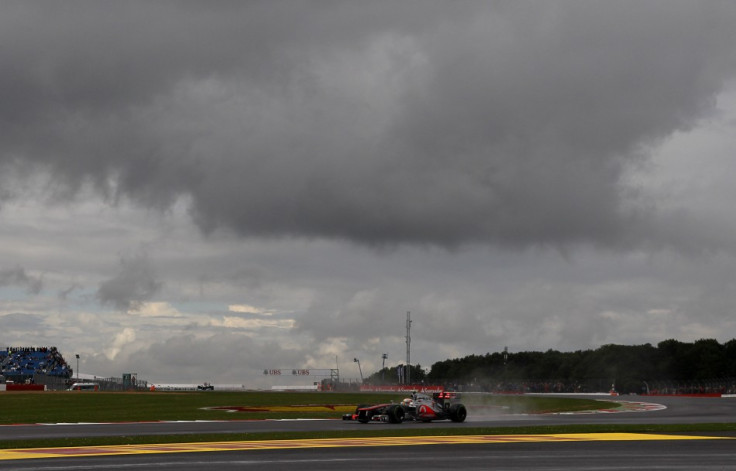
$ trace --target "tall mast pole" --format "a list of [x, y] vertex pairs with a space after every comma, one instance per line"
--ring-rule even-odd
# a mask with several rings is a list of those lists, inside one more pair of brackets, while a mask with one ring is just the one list
[[410, 350], [411, 340], [410, 331], [412, 322], [410, 316], [410, 311], [407, 311], [406, 326], [406, 361], [407, 365], [406, 380], [406, 384], [411, 384], [411, 367]]

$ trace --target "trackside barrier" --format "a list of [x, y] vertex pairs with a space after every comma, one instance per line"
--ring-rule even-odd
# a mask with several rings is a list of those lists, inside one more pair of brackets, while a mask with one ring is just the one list
[[5, 387], [6, 391], [46, 391], [46, 386], [41, 384], [6, 384]]
[[718, 393], [686, 393], [678, 394], [674, 393], [670, 394], [658, 393], [651, 393], [647, 394], [642, 394], [642, 396], [653, 396], [658, 397], [656, 396], [686, 397], [727, 397], [729, 396], [724, 394]]
[[415, 392], [427, 393], [444, 392], [445, 390], [444, 386], [422, 385], [360, 385], [360, 392], [406, 392], [408, 393]]
[[270, 390], [277, 391], [319, 391], [319, 385], [292, 385], [290, 386], [272, 386]]

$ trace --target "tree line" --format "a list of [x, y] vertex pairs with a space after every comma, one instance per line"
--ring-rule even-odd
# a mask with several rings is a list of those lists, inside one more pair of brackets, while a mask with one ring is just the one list
[[[599, 389], [614, 385], [619, 392], [644, 392], [651, 384], [732, 381], [736, 378], [736, 338], [721, 345], [716, 339], [701, 339], [694, 342], [686, 342], [670, 339], [657, 344], [629, 345], [607, 344], [593, 350], [579, 350], [571, 352], [562, 352], [550, 349], [545, 352], [528, 351], [513, 353], [505, 351], [445, 360], [433, 364], [427, 373], [418, 365], [412, 365], [411, 379], [415, 382], [473, 385], [482, 390], [493, 390], [504, 386], [517, 387], [521, 384], [544, 384], [546, 388], [575, 385]], [[397, 383], [396, 367], [377, 371], [366, 380], [372, 383]]]

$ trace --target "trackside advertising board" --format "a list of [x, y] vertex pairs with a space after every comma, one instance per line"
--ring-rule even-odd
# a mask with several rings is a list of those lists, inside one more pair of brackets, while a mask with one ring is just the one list
[[408, 392], [406, 393], [416, 392], [427, 393], [444, 392], [445, 388], [443, 386], [423, 385], [360, 385], [360, 392]]

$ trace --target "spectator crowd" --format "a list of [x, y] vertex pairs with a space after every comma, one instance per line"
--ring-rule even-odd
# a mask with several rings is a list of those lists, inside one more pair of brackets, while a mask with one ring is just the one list
[[17, 382], [24, 382], [37, 374], [67, 378], [72, 376], [72, 370], [56, 347], [8, 347], [4, 350], [0, 350], [0, 374], [7, 380], [11, 380]]

